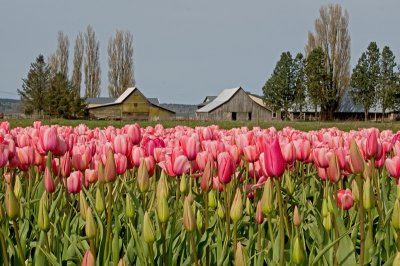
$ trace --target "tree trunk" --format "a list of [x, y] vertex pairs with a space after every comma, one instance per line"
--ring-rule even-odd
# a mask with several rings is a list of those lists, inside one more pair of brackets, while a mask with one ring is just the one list
[[368, 121], [368, 111], [367, 107], [364, 111], [364, 117], [365, 121]]
[[381, 122], [384, 122], [385, 112], [386, 110], [384, 109], [386, 109], [383, 105], [382, 108], [382, 113]]

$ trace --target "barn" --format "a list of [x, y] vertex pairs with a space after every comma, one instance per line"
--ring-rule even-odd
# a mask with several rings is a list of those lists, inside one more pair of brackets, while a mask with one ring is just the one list
[[135, 87], [132, 87], [125, 90], [125, 92], [118, 98], [111, 102], [100, 104], [92, 104], [88, 106], [89, 116], [98, 119], [110, 119], [133, 120], [150, 120], [154, 121], [163, 120], [170, 120], [175, 118], [175, 112], [160, 106], [157, 99], [150, 99], [145, 97], [139, 89]]
[[237, 88], [225, 89], [214, 99], [207, 104], [196, 111], [197, 118], [201, 120], [238, 120], [245, 121], [243, 120], [266, 121], [271, 120], [276, 118], [276, 114], [264, 104], [263, 100], [258, 96], [247, 93], [240, 87]]

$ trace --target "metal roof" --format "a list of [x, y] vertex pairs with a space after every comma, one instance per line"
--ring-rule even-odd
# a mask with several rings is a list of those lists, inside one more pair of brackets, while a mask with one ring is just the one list
[[110, 103], [114, 102], [116, 98], [104, 97], [98, 97], [96, 98], [87, 98], [86, 100], [87, 104], [103, 104]]
[[149, 102], [150, 101], [152, 104], [159, 105], [160, 105], [159, 99], [157, 98], [147, 98]]
[[237, 91], [241, 89], [241, 87], [236, 87], [238, 88], [225, 89], [212, 101], [208, 104], [201, 108], [196, 111], [200, 113], [205, 112], [209, 112], [220, 106], [230, 100], [234, 95]]

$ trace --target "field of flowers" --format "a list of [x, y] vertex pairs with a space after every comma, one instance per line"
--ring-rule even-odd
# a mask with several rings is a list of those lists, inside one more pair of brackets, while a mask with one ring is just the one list
[[400, 174], [400, 135], [388, 130], [380, 131], [374, 128], [345, 132], [332, 128], [303, 132], [289, 127], [281, 130], [243, 127], [226, 130], [217, 126], [165, 128], [159, 125], [142, 128], [136, 124], [114, 127], [88, 129], [86, 125], [73, 126], [43, 125], [38, 120], [30, 127], [11, 128], [8, 122], [0, 122], [0, 265], [261, 265], [400, 265], [400, 189], [397, 185]]

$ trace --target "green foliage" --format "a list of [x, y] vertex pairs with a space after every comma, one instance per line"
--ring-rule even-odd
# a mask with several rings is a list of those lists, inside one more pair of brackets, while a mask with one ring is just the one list
[[362, 54], [356, 66], [353, 70], [351, 78], [351, 82], [350, 95], [354, 104], [362, 104], [364, 108], [365, 118], [367, 120], [369, 109], [375, 105], [377, 101], [377, 97], [376, 97], [380, 80], [380, 56], [379, 49], [375, 42], [371, 42], [368, 47], [366, 52]]
[[286, 119], [288, 115], [288, 110], [292, 107], [296, 99], [298, 104], [303, 104], [304, 100], [304, 94], [302, 91], [302, 83], [301, 79], [302, 71], [302, 54], [297, 55], [294, 60], [289, 52], [283, 52], [269, 80], [268, 79], [263, 88], [264, 100], [267, 105], [271, 107], [274, 111], [278, 111], [282, 110], [282, 118]]
[[382, 109], [383, 116], [387, 109], [394, 109], [399, 110], [400, 100], [400, 95], [399, 78], [398, 73], [395, 72], [396, 63], [394, 54], [388, 46], [385, 46], [382, 51], [381, 55], [380, 70], [380, 84], [377, 97]]

